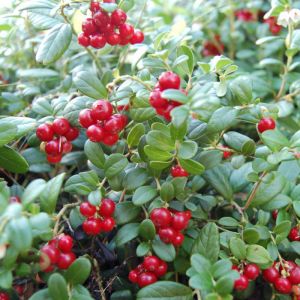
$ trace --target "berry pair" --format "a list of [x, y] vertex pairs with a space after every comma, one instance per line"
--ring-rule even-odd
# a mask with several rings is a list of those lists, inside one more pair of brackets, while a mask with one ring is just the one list
[[68, 269], [71, 264], [76, 260], [76, 255], [72, 252], [73, 244], [73, 239], [71, 236], [64, 234], [54, 238], [41, 248], [40, 267], [43, 272], [51, 272], [55, 269], [55, 265], [59, 269], [63, 270]]
[[275, 17], [269, 17], [268, 19], [264, 20], [264, 23], [267, 23], [269, 25], [269, 29], [272, 34], [275, 35], [279, 34], [282, 29], [282, 27], [281, 26], [277, 24], [277, 18]]
[[182, 231], [188, 227], [189, 220], [191, 219], [191, 212], [189, 211], [180, 212], [176, 211], [173, 213], [166, 208], [156, 208], [151, 211], [150, 218], [153, 223], [158, 231], [158, 235], [163, 242], [167, 244], [172, 244], [175, 246], [181, 246], [184, 240], [184, 236], [181, 231]]
[[242, 9], [235, 12], [235, 14], [236, 18], [241, 21], [246, 22], [250, 22], [255, 20], [254, 16], [252, 12], [246, 9]]
[[262, 133], [268, 130], [272, 130], [275, 129], [276, 125], [276, 123], [274, 119], [269, 117], [270, 118], [266, 117], [260, 120], [257, 126], [258, 132], [261, 133]]
[[144, 34], [139, 30], [135, 30], [133, 26], [127, 23], [126, 22], [127, 18], [127, 14], [123, 10], [119, 9], [115, 10], [110, 14], [104, 10], [99, 2], [95, 1], [91, 3], [90, 9], [92, 13], [92, 17], [85, 19], [82, 25], [82, 30], [83, 32], [79, 34], [78, 39], [78, 43], [83, 46], [86, 47], [90, 46], [97, 49], [103, 48], [107, 43], [112, 46], [120, 45], [124, 46], [128, 44], [136, 44], [144, 42]]
[[127, 116], [120, 114], [113, 114], [113, 107], [111, 103], [107, 101], [103, 100], [99, 100], [94, 102], [91, 109], [86, 109], [82, 110], [79, 114], [79, 122], [83, 127], [87, 129], [86, 133], [90, 141], [95, 142], [101, 142], [108, 146], [113, 146], [119, 139], [118, 133], [122, 131], [126, 127], [127, 123]]
[[[150, 96], [149, 101], [151, 106], [156, 110], [157, 114], [164, 117], [167, 121], [171, 121], [171, 116], [170, 114], [172, 110], [176, 107], [181, 105], [182, 104], [176, 101], [166, 99], [162, 97], [162, 92], [167, 89], [175, 89], [180, 90], [180, 86], [181, 81], [180, 77], [176, 74], [170, 71], [161, 74], [159, 78], [158, 82], [154, 89], [150, 94]], [[184, 94], [185, 90], [181, 90]]]
[[273, 265], [273, 266], [263, 271], [263, 278], [268, 282], [274, 285], [274, 287], [279, 293], [284, 294], [289, 294], [291, 293], [293, 289], [293, 285], [297, 285], [300, 284], [300, 266], [296, 265], [293, 261], [284, 261], [283, 264], [276, 262]]
[[300, 235], [299, 228], [300, 227], [296, 226], [294, 227], [293, 227], [290, 231], [288, 236], [290, 241], [300, 241]]
[[79, 130], [76, 128], [71, 126], [68, 120], [64, 118], [59, 118], [54, 120], [53, 124], [47, 123], [39, 125], [36, 131], [37, 137], [43, 142], [42, 147], [47, 155], [47, 159], [49, 163], [57, 163], [61, 161], [62, 155], [71, 152], [72, 148], [72, 144], [71, 141], [75, 140], [79, 135]]
[[114, 201], [108, 198], [102, 200], [99, 207], [94, 206], [88, 202], [83, 202], [80, 206], [80, 210], [81, 214], [87, 218], [82, 224], [84, 232], [88, 235], [97, 235], [103, 232], [108, 232], [112, 231], [115, 225], [115, 221], [113, 217], [114, 211], [116, 206]]
[[151, 284], [155, 283], [159, 277], [161, 277], [165, 275], [168, 267], [166, 262], [162, 260], [155, 256], [147, 256], [146, 258], [145, 256], [143, 263], [139, 264], [135, 269], [130, 272], [128, 277], [131, 282], [133, 283], [137, 283], [139, 286], [141, 288]]
[[243, 264], [239, 266], [235, 265], [233, 265], [232, 269], [236, 270], [240, 273], [240, 277], [234, 281], [234, 288], [237, 290], [241, 291], [247, 289], [250, 280], [254, 280], [259, 276], [260, 272], [260, 268], [255, 264]]
[[176, 165], [171, 168], [171, 173], [172, 177], [188, 177], [189, 175], [190, 174], [179, 165]]
[[205, 41], [203, 45], [202, 55], [205, 57], [221, 55], [224, 51], [225, 46], [224, 45], [221, 41], [220, 35], [215, 35], [214, 40], [215, 41]]

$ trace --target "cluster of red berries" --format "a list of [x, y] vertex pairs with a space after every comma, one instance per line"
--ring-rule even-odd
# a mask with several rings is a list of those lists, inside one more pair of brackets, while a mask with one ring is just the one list
[[221, 55], [224, 51], [225, 47], [221, 40], [221, 39], [220, 35], [215, 35], [213, 41], [205, 41], [203, 45], [203, 49], [202, 54], [204, 57]]
[[191, 213], [189, 210], [182, 212], [175, 211], [164, 208], [156, 208], [151, 211], [150, 218], [155, 226], [159, 236], [162, 241], [167, 244], [172, 244], [175, 246], [181, 246], [184, 240], [184, 236], [181, 231], [182, 231], [188, 227], [188, 224], [191, 218]]
[[114, 10], [110, 15], [105, 11], [101, 7], [100, 2], [92, 1], [90, 7], [90, 9], [92, 14], [92, 18], [85, 19], [82, 25], [82, 30], [83, 32], [79, 34], [78, 39], [79, 44], [85, 47], [91, 46], [97, 49], [103, 48], [107, 43], [112, 46], [120, 45], [124, 46], [128, 44], [136, 44], [144, 42], [144, 34], [139, 30], [135, 30], [133, 26], [127, 23], [126, 22], [127, 18], [127, 14], [123, 10], [119, 9]]
[[189, 175], [189, 173], [185, 170], [178, 164], [179, 165], [176, 165], [172, 166], [171, 171], [172, 178], [173, 177], [188, 177]]
[[76, 260], [76, 255], [72, 252], [73, 244], [73, 239], [70, 235], [62, 234], [51, 240], [45, 245], [41, 248], [40, 267], [43, 272], [51, 272], [54, 270], [55, 266], [59, 269], [63, 270], [68, 269], [71, 264]]
[[234, 288], [237, 290], [241, 291], [247, 289], [248, 285], [249, 285], [249, 281], [254, 280], [259, 276], [260, 272], [260, 268], [255, 264], [242, 264], [241, 266], [233, 265], [231, 269], [236, 270], [240, 273], [240, 277], [234, 281]]
[[282, 294], [290, 294], [299, 283], [300, 285], [300, 266], [296, 265], [293, 261], [285, 261], [282, 263], [278, 262], [274, 262], [272, 266], [267, 269], [263, 270], [263, 277], [267, 282], [271, 283], [278, 292]]
[[170, 114], [172, 110], [176, 107], [182, 105], [178, 102], [173, 100], [169, 100], [162, 97], [162, 92], [167, 89], [175, 89], [180, 90], [184, 93], [186, 92], [180, 88], [181, 80], [177, 74], [170, 71], [168, 71], [161, 74], [159, 78], [158, 82], [154, 88], [154, 90], [150, 93], [150, 97], [149, 101], [151, 106], [156, 110], [157, 114], [164, 117], [168, 121], [172, 120]]
[[299, 228], [300, 227], [296, 226], [292, 228], [289, 233], [289, 236], [288, 236], [291, 241], [300, 241], [300, 237]]
[[163, 276], [166, 274], [167, 270], [168, 267], [166, 262], [162, 260], [157, 257], [152, 255], [153, 256], [149, 256], [145, 257], [143, 263], [139, 264], [134, 270], [130, 271], [128, 278], [132, 283], [136, 283], [138, 284], [140, 288], [147, 286], [156, 282], [158, 278]]
[[279, 34], [282, 29], [282, 27], [281, 26], [277, 24], [277, 18], [275, 17], [271, 17], [269, 18], [264, 20], [264, 23], [266, 23], [270, 26], [269, 27], [270, 32], [274, 34], [275, 35]]
[[126, 127], [127, 123], [127, 119], [126, 115], [120, 114], [113, 114], [113, 108], [112, 104], [108, 101], [103, 100], [99, 100], [94, 102], [91, 109], [86, 109], [82, 110], [79, 114], [79, 122], [83, 127], [87, 129], [86, 133], [90, 141], [95, 142], [101, 142], [106, 145], [113, 146], [119, 139], [119, 133]]
[[71, 126], [68, 120], [64, 118], [56, 118], [52, 124], [46, 123], [39, 125], [36, 131], [37, 137], [43, 142], [41, 148], [45, 151], [47, 155], [47, 159], [49, 163], [57, 163], [61, 161], [62, 155], [71, 152], [72, 148], [72, 144], [71, 141], [75, 140], [79, 135], [79, 130], [76, 128]]
[[263, 118], [259, 121], [259, 122], [257, 126], [257, 128], [259, 132], [259, 133], [263, 133], [264, 131], [271, 130], [275, 129], [276, 125], [276, 124], [275, 120], [269, 117], [270, 118], [267, 117]]
[[108, 232], [112, 231], [115, 225], [115, 221], [112, 216], [115, 210], [115, 206], [116, 206], [114, 201], [108, 198], [102, 200], [100, 206], [94, 206], [88, 202], [83, 202], [80, 206], [80, 213], [87, 218], [82, 224], [84, 232], [88, 235], [97, 235], [103, 232]]

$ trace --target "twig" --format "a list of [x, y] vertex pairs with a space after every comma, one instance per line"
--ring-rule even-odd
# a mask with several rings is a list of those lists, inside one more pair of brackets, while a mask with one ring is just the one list
[[94, 257], [93, 262], [93, 264], [96, 271], [96, 281], [98, 285], [101, 296], [101, 298], [102, 300], [106, 300], [105, 293], [105, 291], [103, 287], [101, 275], [100, 277], [100, 268], [97, 260]]

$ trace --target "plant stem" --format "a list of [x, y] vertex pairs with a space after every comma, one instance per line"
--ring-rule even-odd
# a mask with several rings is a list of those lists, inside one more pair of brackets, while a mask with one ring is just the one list
[[98, 285], [101, 296], [101, 298], [102, 300], [106, 300], [105, 293], [105, 291], [103, 287], [102, 280], [100, 276], [100, 268], [97, 260], [95, 259], [93, 259], [93, 264], [96, 271], [96, 281]]

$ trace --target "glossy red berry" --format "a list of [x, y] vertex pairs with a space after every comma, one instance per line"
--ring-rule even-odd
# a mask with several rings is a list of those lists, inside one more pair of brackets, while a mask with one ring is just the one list
[[292, 290], [292, 285], [288, 279], [287, 278], [279, 277], [281, 278], [277, 278], [274, 283], [274, 286], [277, 291], [282, 294], [290, 294]]
[[88, 202], [83, 202], [82, 204], [81, 202], [80, 208], [80, 212], [83, 216], [88, 217], [93, 217], [96, 212], [96, 207], [91, 204]]
[[248, 285], [249, 285], [249, 281], [247, 277], [243, 275], [240, 275], [240, 279], [239, 277], [236, 281], [235, 279], [234, 286], [234, 288], [237, 290], [241, 291], [247, 289]]
[[170, 71], [169, 71], [162, 73], [159, 78], [159, 82], [160, 88], [161, 90], [172, 89], [179, 89], [180, 87], [180, 82], [181, 82], [180, 78], [177, 74]]
[[94, 23], [92, 18], [87, 18], [83, 21], [82, 25], [82, 29], [83, 33], [87, 36], [94, 34], [97, 30], [97, 28], [95, 24]]
[[9, 202], [12, 203], [21, 203], [21, 201], [20, 197], [16, 196], [12, 196], [9, 198]]
[[166, 108], [168, 105], [168, 100], [162, 97], [162, 95], [161, 91], [157, 90], [151, 91], [149, 101], [151, 106], [155, 108]]
[[119, 138], [118, 134], [114, 134], [106, 133], [104, 136], [102, 143], [108, 146], [112, 146], [116, 144], [118, 142]]
[[278, 214], [278, 210], [274, 210], [273, 212], [272, 210], [272, 217], [275, 221], [277, 218]]
[[79, 44], [84, 47], [86, 47], [90, 46], [90, 40], [89, 36], [86, 36], [83, 32], [79, 34], [78, 37], [78, 44]]
[[52, 125], [53, 131], [58, 135], [63, 135], [67, 133], [70, 129], [70, 124], [68, 120], [64, 118], [57, 118], [59, 119], [55, 119]]
[[45, 148], [45, 152], [50, 155], [58, 155], [62, 153], [62, 149], [60, 143], [58, 139], [54, 139], [56, 140], [52, 140], [46, 143]]
[[177, 165], [176, 165], [172, 167], [171, 170], [171, 175], [174, 177], [187, 177], [189, 176], [188, 172], [184, 170], [181, 166]]
[[300, 241], [300, 236], [298, 227], [293, 227], [290, 231], [288, 236], [291, 241]]
[[129, 280], [133, 283], [137, 283], [139, 274], [137, 270], [133, 270], [129, 272], [129, 277], [128, 275]]
[[110, 18], [108, 14], [107, 13], [100, 10], [100, 11], [95, 12], [93, 16], [93, 20], [97, 27], [101, 30], [101, 28], [104, 28], [109, 22], [110, 24]]
[[99, 100], [95, 102], [94, 102], [92, 106], [92, 110], [91, 114], [93, 119], [101, 121], [109, 119], [112, 115], [113, 111], [113, 107], [111, 103], [105, 100]]
[[154, 273], [148, 272], [143, 272], [145, 273], [141, 273], [138, 277], [138, 281], [137, 282], [140, 288], [147, 286], [156, 282], [157, 280], [157, 278]]
[[187, 217], [185, 212], [175, 212], [172, 219], [172, 225], [171, 223], [172, 228], [173, 228], [178, 231], [186, 229], [186, 228], [188, 225], [189, 219]]
[[258, 124], [257, 128], [258, 128], [259, 133], [262, 133], [268, 130], [273, 130], [276, 126], [276, 121], [275, 123], [274, 119], [270, 118], [262, 118]]
[[121, 37], [121, 41], [120, 41], [119, 45], [124, 46], [129, 44], [130, 43], [130, 39], [125, 38], [121, 36], [119, 37]]
[[181, 246], [184, 241], [184, 236], [180, 231], [177, 231], [176, 233], [175, 231], [175, 235], [172, 240], [172, 244], [177, 247]]
[[274, 283], [276, 279], [280, 277], [280, 275], [277, 269], [273, 266], [267, 269], [263, 270], [262, 275], [263, 273], [263, 277], [267, 282], [271, 283]]
[[98, 49], [103, 48], [106, 44], [106, 39], [104, 35], [100, 34], [95, 34], [90, 36], [90, 45], [94, 48]]
[[153, 209], [150, 215], [150, 218], [156, 227], [163, 228], [170, 226], [172, 220], [172, 216], [170, 212], [167, 208], [156, 208], [154, 209]]
[[[229, 151], [223, 151], [223, 158], [226, 159], [230, 158], [231, 157], [233, 153]], [[229, 150], [229, 148], [225, 146], [222, 148], [228, 148]]]
[[10, 298], [8, 294], [4, 292], [0, 292], [0, 300], [9, 300]]
[[62, 143], [62, 153], [66, 154], [67, 153], [71, 152], [72, 151], [72, 147], [73, 147], [71, 142], [67, 141], [66, 141]]
[[104, 136], [104, 132], [103, 128], [99, 125], [93, 125], [89, 126], [86, 132], [87, 135], [90, 141], [95, 142], [101, 142], [103, 140]]
[[127, 18], [127, 14], [122, 10], [120, 9], [116, 9], [116, 10], [112, 12], [111, 17], [111, 21], [114, 25], [118, 27], [126, 22]]
[[112, 33], [111, 33], [106, 36], [107, 42], [109, 44], [112, 46], [118, 45], [121, 41], [121, 38], [119, 34], [114, 32]]
[[[49, 258], [50, 264], [54, 264], [58, 261], [59, 255], [60, 254], [58, 249], [50, 245], [46, 245], [41, 248], [41, 252]], [[41, 259], [44, 260], [44, 258], [45, 257], [41, 256]]]
[[92, 116], [92, 110], [90, 109], [83, 109], [85, 110], [81, 110], [79, 114], [79, 123], [83, 126], [81, 127], [87, 128], [92, 125], [95, 124], [95, 121]]
[[139, 30], [135, 30], [133, 35], [131, 39], [130, 38], [130, 43], [133, 44], [138, 44], [143, 42], [144, 40], [144, 34], [143, 32]]
[[56, 155], [47, 155], [47, 161], [52, 164], [54, 164], [59, 163], [62, 159], [62, 155], [60, 154]]
[[65, 253], [71, 252], [73, 245], [73, 238], [71, 236], [63, 234], [64, 235], [59, 236], [58, 239], [58, 246], [59, 250], [60, 250]]
[[259, 275], [260, 274], [260, 270], [258, 266], [255, 264], [247, 264], [244, 269], [244, 274], [247, 278], [251, 280], [255, 280]]
[[88, 235], [97, 235], [101, 232], [102, 228], [102, 223], [100, 219], [98, 218], [92, 217], [90, 217], [82, 223], [84, 232]]
[[294, 269], [289, 272], [289, 276], [288, 278], [291, 284], [300, 284], [300, 267], [298, 266], [297, 265]]
[[173, 228], [169, 227], [165, 228], [160, 228], [158, 234], [160, 238], [163, 242], [168, 244], [169, 243], [173, 243], [175, 238], [177, 234]]
[[43, 124], [39, 125], [36, 131], [36, 134], [38, 138], [42, 141], [46, 141], [47, 142], [52, 140], [54, 136], [54, 132], [52, 126], [53, 125], [47, 124]]
[[145, 257], [143, 262], [143, 266], [145, 270], [153, 272], [158, 268], [159, 268], [161, 262], [159, 258], [155, 256], [148, 256], [146, 257]]
[[131, 25], [126, 23], [121, 25], [120, 24], [119, 29], [120, 35], [122, 39], [125, 39], [129, 41], [132, 37], [134, 33], [134, 27]]
[[101, 7], [100, 8], [100, 3], [96, 1], [92, 1], [90, 5], [90, 9], [93, 14], [97, 12], [98, 11], [100, 11]]
[[104, 127], [103, 127], [105, 131], [114, 134], [120, 132], [123, 128], [123, 123], [122, 119], [118, 118], [113, 115], [113, 116], [104, 123]]
[[164, 276], [167, 272], [168, 266], [166, 262], [161, 260], [160, 259], [160, 263], [159, 267], [154, 270], [155, 275], [158, 277]]
[[250, 22], [254, 20], [254, 16], [252, 12], [248, 10], [244, 9], [237, 11], [235, 14], [238, 20], [246, 22]]
[[103, 220], [101, 224], [101, 227], [104, 232], [108, 232], [112, 231], [115, 226], [115, 221], [112, 217], [108, 217], [104, 219]]
[[76, 260], [76, 257], [74, 253], [72, 252], [68, 252], [70, 253], [61, 253], [57, 262], [57, 266], [58, 268], [63, 270], [68, 269], [71, 264]]
[[78, 138], [79, 134], [79, 130], [77, 128], [73, 127], [71, 127], [68, 132], [64, 134], [64, 135], [68, 141], [72, 141]]
[[115, 210], [116, 205], [114, 201], [108, 198], [104, 198], [106, 199], [103, 199], [100, 205], [99, 210], [99, 214], [104, 217], [109, 217], [113, 215]]

